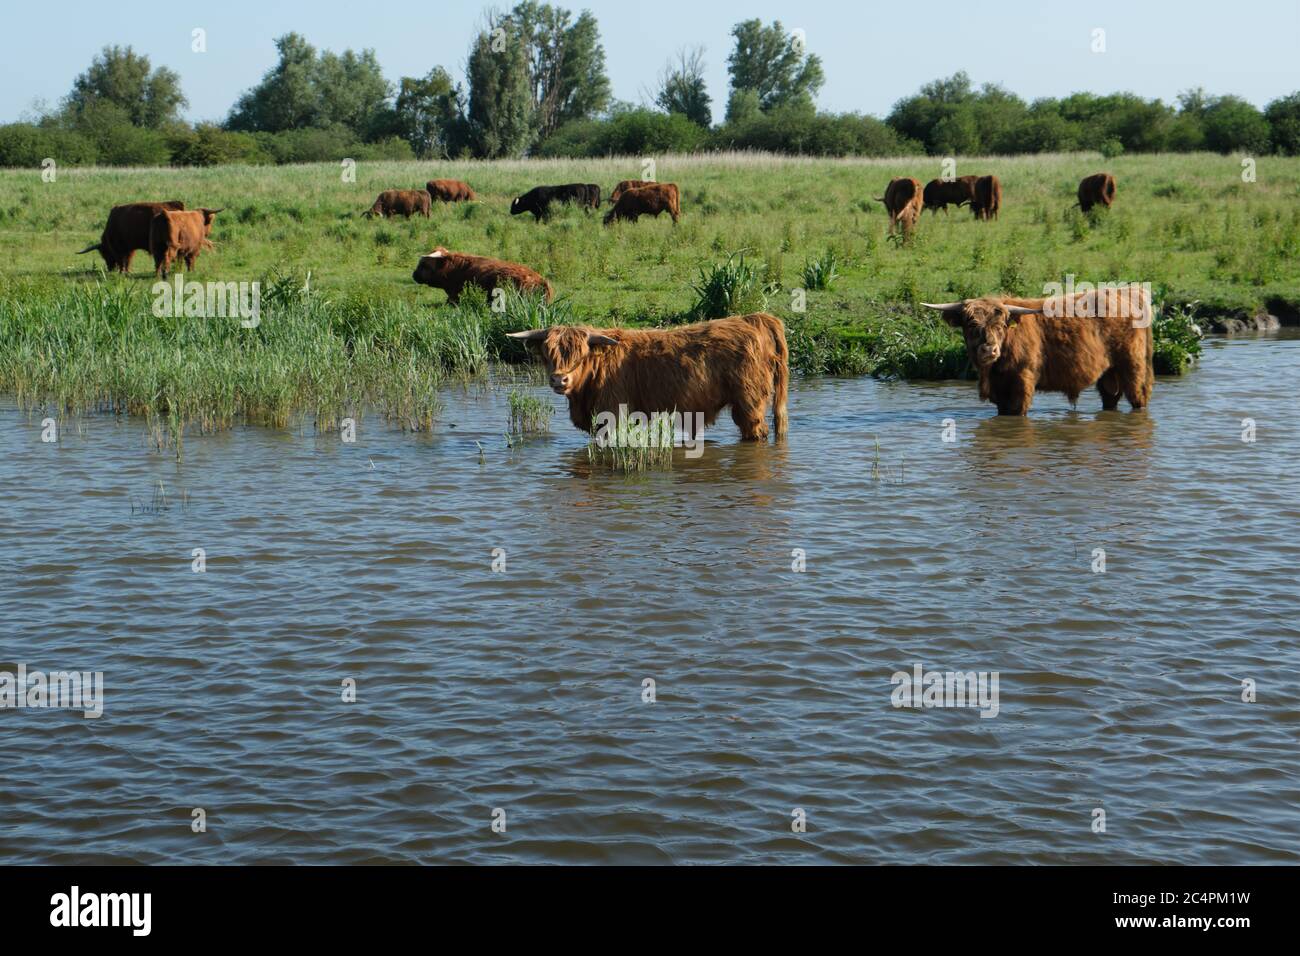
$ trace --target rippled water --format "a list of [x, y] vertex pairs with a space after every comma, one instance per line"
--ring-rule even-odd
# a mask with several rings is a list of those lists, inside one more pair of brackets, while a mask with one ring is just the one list
[[[1215, 341], [1195, 375], [1159, 382], [1150, 414], [1102, 413], [1093, 394], [1072, 412], [1060, 396], [1041, 396], [1029, 420], [997, 419], [968, 382], [924, 385], [834, 379], [795, 381], [786, 445], [741, 445], [725, 415], [702, 457], [639, 479], [590, 472], [583, 438], [557, 409], [553, 436], [507, 449], [504, 389], [451, 390], [439, 429], [419, 437], [364, 420], [355, 445], [305, 430], [246, 429], [187, 440], [183, 462], [152, 451], [140, 422], [92, 416], [45, 445], [37, 418], [0, 408], [2, 669], [104, 671], [105, 713], [95, 721], [65, 710], [2, 710], [4, 787], [0, 789], [0, 860], [7, 862], [1117, 862], [1244, 863], [1300, 860], [1300, 764], [1297, 422], [1300, 338]], [[919, 664], [927, 669], [999, 672], [999, 711], [893, 708], [891, 674]], [[206, 811], [207, 832], [191, 832], [192, 809]], [[192, 571], [192, 549], [206, 549], [206, 572]], [[1256, 420], [1257, 441], [1240, 440], [1245, 417]], [[791, 832], [794, 809], [806, 812], [807, 833]], [[1244, 679], [1256, 681], [1258, 701], [1242, 702]], [[1106, 833], [1093, 833], [1094, 807], [1106, 811]], [[506, 832], [492, 832], [493, 809], [505, 811]], [[356, 680], [357, 701], [342, 701], [346, 678]], [[1093, 573], [1095, 548], [1105, 549], [1106, 572]]]

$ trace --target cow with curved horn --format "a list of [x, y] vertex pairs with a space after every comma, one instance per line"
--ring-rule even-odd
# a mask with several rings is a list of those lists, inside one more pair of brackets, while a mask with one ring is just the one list
[[667, 329], [592, 328], [584, 326], [554, 326], [509, 334], [535, 348], [545, 363], [553, 391], [568, 398], [570, 418], [575, 427], [590, 432], [597, 415], [627, 413], [682, 415], [686, 430], [694, 437], [700, 428], [710, 426], [727, 406], [744, 440], [765, 440], [769, 433], [764, 417], [770, 407], [775, 437], [783, 437], [787, 427], [788, 352], [782, 319], [767, 313], [753, 313]]
[[1082, 391], [1095, 384], [1105, 410], [1115, 410], [1122, 394], [1135, 411], [1149, 404], [1154, 381], [1152, 358], [1151, 304], [1149, 294], [1141, 285], [1083, 291], [1069, 295], [1035, 299], [984, 297], [940, 304], [922, 303], [926, 307], [940, 311], [945, 321], [963, 332], [967, 353], [978, 374], [980, 398], [994, 403], [1001, 415], [1027, 415], [1036, 391], [1063, 392], [1074, 405]]

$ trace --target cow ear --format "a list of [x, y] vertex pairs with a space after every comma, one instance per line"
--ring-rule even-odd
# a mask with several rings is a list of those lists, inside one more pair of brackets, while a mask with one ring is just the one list
[[590, 333], [588, 336], [588, 346], [607, 345], [617, 345], [620, 339], [596, 333]]
[[925, 307], [940, 311], [943, 319], [952, 326], [959, 328], [963, 326], [965, 314], [965, 300], [941, 304], [920, 303]]
[[545, 338], [548, 331], [547, 329], [534, 329], [524, 331], [508, 333], [509, 337], [525, 341], [537, 341]]

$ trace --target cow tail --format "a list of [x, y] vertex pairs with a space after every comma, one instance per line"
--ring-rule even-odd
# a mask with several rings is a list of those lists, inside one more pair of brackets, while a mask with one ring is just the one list
[[789, 373], [788, 362], [789, 358], [784, 326], [779, 318], [769, 317], [769, 330], [772, 337], [775, 353], [775, 359], [773, 371], [773, 429], [775, 438], [781, 438], [786, 435], [788, 427], [788, 385]]

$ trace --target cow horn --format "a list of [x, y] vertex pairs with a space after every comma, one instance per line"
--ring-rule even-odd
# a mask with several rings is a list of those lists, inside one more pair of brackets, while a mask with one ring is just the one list
[[590, 333], [588, 336], [588, 345], [615, 345], [620, 341], [616, 338], [597, 333]]
[[922, 306], [944, 312], [960, 310], [964, 307], [964, 301], [957, 301], [943, 304], [920, 303]]
[[1042, 310], [1033, 308], [1014, 306], [1006, 306], [1008, 313], [1013, 316], [1035, 314], [1041, 312]]
[[77, 253], [78, 255], [93, 251], [101, 248], [102, 243], [96, 243], [86, 247], [85, 249], [81, 250]]
[[508, 333], [509, 337], [525, 341], [534, 341], [542, 339], [547, 335], [548, 329], [534, 329], [524, 331]]

